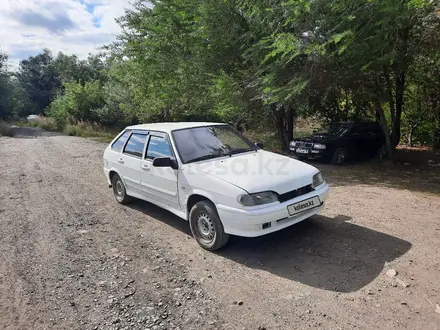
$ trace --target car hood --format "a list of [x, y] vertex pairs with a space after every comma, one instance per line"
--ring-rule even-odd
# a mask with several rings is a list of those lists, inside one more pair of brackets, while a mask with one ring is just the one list
[[194, 163], [187, 166], [194, 172], [200, 171], [218, 178], [230, 183], [243, 189], [250, 193], [265, 191], [273, 191], [282, 194], [301, 187], [312, 184], [314, 175], [320, 171], [312, 166], [289, 157], [261, 150], [259, 151], [225, 157], [204, 162]]
[[312, 136], [304, 137], [299, 139], [295, 139], [295, 141], [311, 142], [316, 143], [328, 142], [336, 139], [337, 137], [332, 135], [324, 134], [317, 134]]

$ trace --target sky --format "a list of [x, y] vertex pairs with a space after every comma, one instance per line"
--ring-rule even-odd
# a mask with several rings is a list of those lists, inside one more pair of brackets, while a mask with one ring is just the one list
[[84, 59], [90, 53], [99, 52], [98, 48], [115, 40], [115, 36], [120, 32], [120, 28], [114, 19], [124, 15], [124, 9], [130, 7], [131, 0], [0, 0], [0, 50], [7, 53], [10, 57], [9, 62], [11, 68], [17, 68], [20, 60], [39, 53], [44, 48], [49, 48], [55, 55], [60, 51], [70, 54], [75, 54]]

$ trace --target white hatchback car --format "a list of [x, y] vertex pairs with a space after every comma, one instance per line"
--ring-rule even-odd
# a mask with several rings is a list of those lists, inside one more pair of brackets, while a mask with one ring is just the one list
[[188, 221], [193, 235], [201, 246], [208, 250], [217, 250], [226, 244], [230, 235], [249, 237], [260, 236], [277, 231], [304, 220], [321, 211], [328, 196], [329, 187], [323, 179], [318, 169], [305, 163], [277, 154], [263, 150], [226, 124], [212, 123], [158, 123], [127, 127], [106, 149], [104, 155], [104, 172], [118, 202], [122, 204], [128, 203], [133, 197], [145, 200], [165, 209]]

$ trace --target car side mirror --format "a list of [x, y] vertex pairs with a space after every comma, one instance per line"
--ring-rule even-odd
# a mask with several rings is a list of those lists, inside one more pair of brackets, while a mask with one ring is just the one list
[[264, 144], [261, 142], [256, 142], [255, 144], [258, 148], [263, 149], [264, 148]]
[[174, 158], [166, 157], [158, 157], [153, 160], [153, 166], [156, 167], [170, 167], [174, 169], [178, 169], [178, 165], [176, 160]]

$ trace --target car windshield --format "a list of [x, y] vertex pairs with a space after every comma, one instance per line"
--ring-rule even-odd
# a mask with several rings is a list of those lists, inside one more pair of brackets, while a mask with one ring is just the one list
[[219, 125], [215, 126], [199, 127], [179, 130], [172, 132], [177, 150], [183, 163], [189, 163], [204, 160], [246, 152], [255, 150], [256, 146], [242, 136], [231, 127], [226, 125]]
[[348, 124], [331, 124], [326, 127], [317, 131], [315, 134], [320, 135], [341, 136], [345, 135], [348, 131], [350, 127]]

